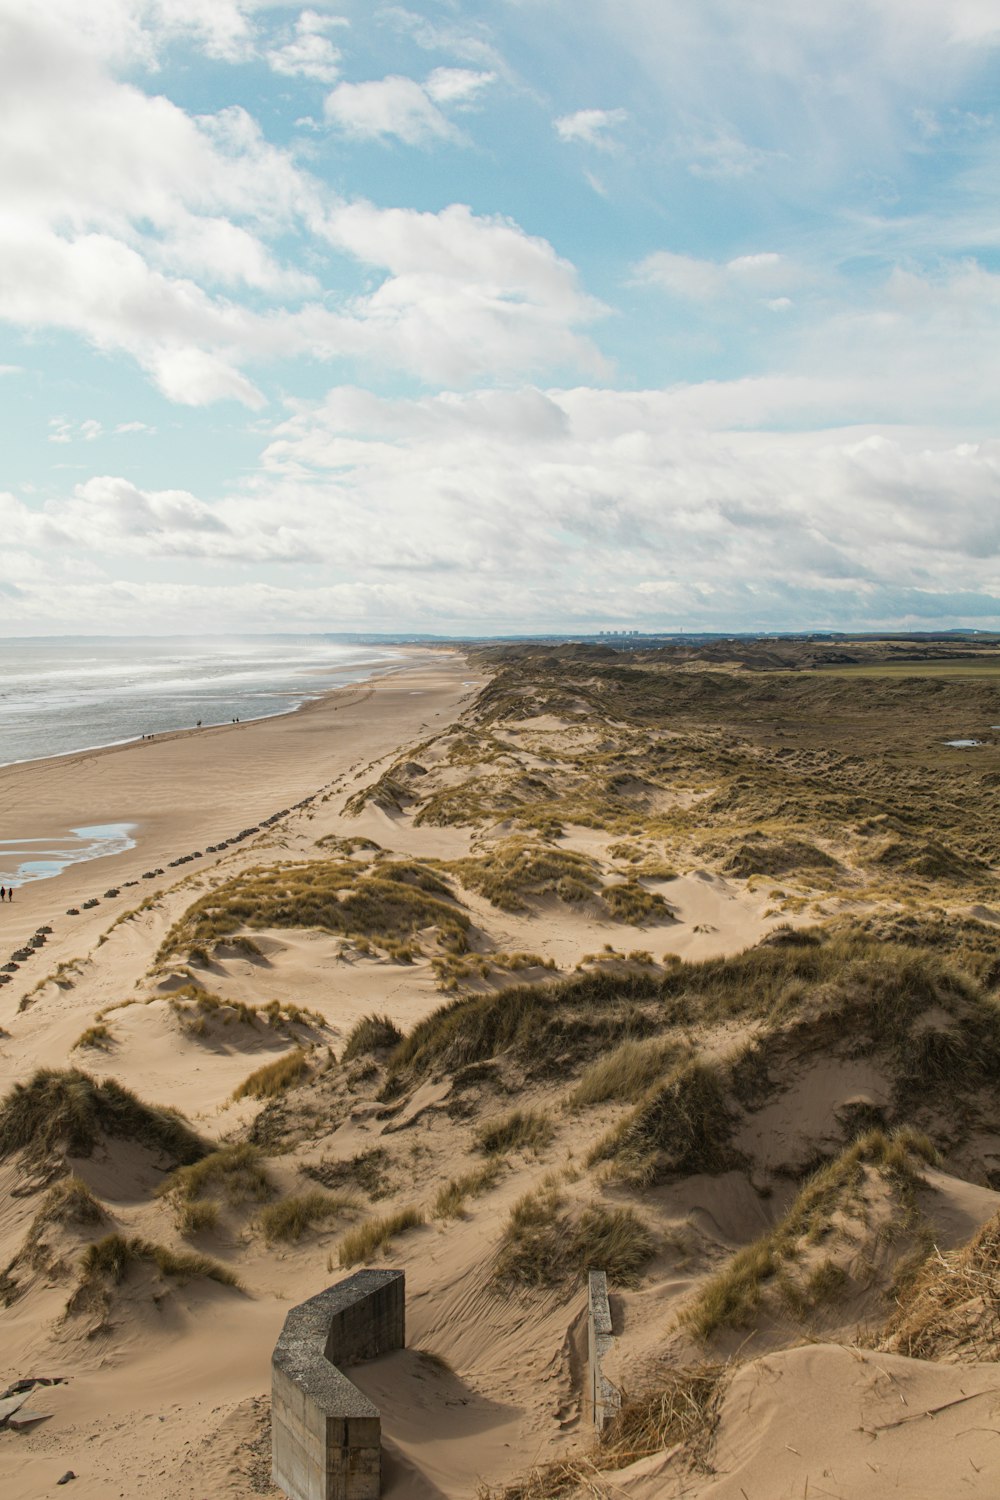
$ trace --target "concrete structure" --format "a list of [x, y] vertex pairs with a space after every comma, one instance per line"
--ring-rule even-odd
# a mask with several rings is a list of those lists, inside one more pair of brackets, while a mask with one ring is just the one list
[[379, 1410], [341, 1373], [340, 1365], [352, 1365], [405, 1345], [405, 1279], [402, 1271], [362, 1270], [289, 1311], [272, 1356], [272, 1479], [293, 1500], [378, 1500], [381, 1487], [381, 1427]]
[[617, 1342], [614, 1336], [606, 1273], [591, 1269], [588, 1280], [588, 1346], [589, 1404], [591, 1416], [597, 1435], [601, 1435], [607, 1426], [617, 1415], [621, 1406], [621, 1392], [615, 1381], [617, 1377]]

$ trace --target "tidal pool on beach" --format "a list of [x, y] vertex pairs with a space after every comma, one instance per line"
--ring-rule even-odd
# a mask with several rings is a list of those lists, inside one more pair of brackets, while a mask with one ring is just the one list
[[48, 838], [0, 839], [0, 884], [19, 886], [33, 881], [54, 877], [71, 865], [123, 852], [135, 846], [136, 841], [131, 835], [135, 825], [131, 823], [110, 823], [68, 829], [65, 834]]

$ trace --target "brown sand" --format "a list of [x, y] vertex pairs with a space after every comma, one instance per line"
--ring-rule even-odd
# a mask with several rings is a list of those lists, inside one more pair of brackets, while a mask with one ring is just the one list
[[[445, 727], [483, 681], [457, 653], [412, 651], [405, 670], [339, 692], [284, 718], [189, 733], [0, 770], [0, 819], [11, 836], [34, 837], [101, 822], [135, 822], [137, 848], [23, 887], [0, 914], [0, 943], [13, 949], [44, 923], [54, 928], [47, 944], [0, 993], [0, 1092], [44, 1065], [117, 1078], [150, 1102], [176, 1104], [212, 1140], [251, 1120], [261, 1106], [229, 1097], [250, 1070], [294, 1046], [294, 1034], [219, 1032], [208, 1045], [180, 1029], [169, 1001], [179, 979], [153, 971], [154, 954], [173, 922], [215, 881], [259, 862], [314, 857], [321, 836], [361, 832], [396, 852], [451, 859], [469, 852], [473, 829], [421, 827], [369, 805], [358, 819], [344, 816], [344, 800], [410, 746]], [[26, 1374], [69, 1377], [31, 1400], [53, 1418], [30, 1434], [0, 1433], [0, 1494], [19, 1500], [50, 1495], [60, 1474], [72, 1467], [76, 1500], [136, 1496], [188, 1500], [268, 1494], [265, 1425], [270, 1351], [288, 1308], [336, 1278], [327, 1263], [343, 1225], [276, 1248], [246, 1225], [197, 1247], [235, 1261], [245, 1292], [201, 1281], [163, 1293], [137, 1275], [122, 1288], [104, 1325], [63, 1318], [80, 1242], [69, 1236], [0, 1318], [0, 1386]], [[582, 1294], [492, 1298], [485, 1289], [499, 1226], [514, 1200], [543, 1179], [547, 1165], [528, 1157], [460, 1222], [432, 1222], [395, 1244], [391, 1260], [408, 1274], [408, 1352], [358, 1371], [358, 1382], [384, 1406], [388, 1496], [466, 1497], [559, 1451], [580, 1429], [579, 1352]], [[296, 1002], [323, 1016], [322, 1043], [336, 1046], [364, 1013], [385, 1011], [405, 1030], [443, 1001], [427, 961], [404, 967], [350, 952], [328, 932], [258, 932], [265, 962], [234, 954], [215, 963], [205, 981], [218, 995], [251, 1004]], [[341, 1159], [382, 1144], [410, 1151], [410, 1181], [395, 1182], [395, 1201], [430, 1203], [436, 1188], [467, 1164], [470, 1130], [441, 1087], [428, 1084], [393, 1118], [362, 1101], [320, 1143], [272, 1163], [280, 1189], [302, 1191], [296, 1169], [304, 1160]], [[541, 901], [524, 914], [500, 912], [469, 892], [467, 909], [498, 949], [536, 951], [565, 971], [609, 941], [621, 951], [649, 946], [650, 930], [610, 922], [594, 906]], [[714, 873], [697, 871], [660, 885], [678, 919], [655, 934], [659, 946], [692, 958], [739, 951], [769, 930], [763, 899]], [[106, 1204], [120, 1232], [161, 1240], [173, 1232], [167, 1209], [152, 1196], [163, 1167], [141, 1148], [114, 1144], [74, 1167]], [[658, 1210], [680, 1229], [691, 1225], [721, 1250], [757, 1234], [778, 1213], [737, 1180], [694, 1179], [659, 1195]], [[666, 1260], [654, 1282], [628, 1300], [636, 1353], [654, 1353], [676, 1302], [692, 1283]], [[0, 1268], [18, 1255], [38, 1204], [14, 1164], [0, 1164]], [[558, 1122], [558, 1151], [580, 1156], [616, 1111], [598, 1109], [585, 1121], [560, 1114], [555, 1084], [538, 1096]], [[168, 861], [217, 842], [305, 798], [316, 799], [244, 843], [172, 870]], [[109, 1005], [116, 1039], [111, 1051], [73, 1048], [77, 1037]], [[600, 852], [593, 831], [569, 829], [565, 847]], [[792, 1121], [766, 1121], [778, 1155]], [[68, 987], [43, 978], [71, 962]], [[452, 1372], [421, 1359], [421, 1349], [446, 1358]], [[65, 915], [92, 895], [102, 899], [92, 911]], [[829, 1106], [857, 1082], [833, 1082]], [[119, 921], [147, 897], [148, 909]]]

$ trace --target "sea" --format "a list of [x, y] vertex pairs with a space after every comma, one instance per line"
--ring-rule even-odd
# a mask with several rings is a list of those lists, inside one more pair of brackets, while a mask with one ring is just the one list
[[391, 670], [403, 657], [386, 645], [345, 644], [322, 636], [279, 636], [218, 638], [117, 638], [97, 637], [0, 639], [0, 766], [138, 739], [145, 735], [240, 720], [246, 721], [288, 712], [334, 688]]
[[[45, 638], [0, 640], [0, 766], [136, 740], [146, 735], [240, 720], [244, 722], [289, 712], [330, 690], [389, 671], [403, 659], [402, 653], [380, 644], [347, 644], [315, 635], [218, 638]], [[0, 826], [0, 882], [5, 888], [55, 876], [69, 865], [118, 853], [135, 845], [133, 824], [117, 823], [69, 828], [52, 838], [13, 837]]]

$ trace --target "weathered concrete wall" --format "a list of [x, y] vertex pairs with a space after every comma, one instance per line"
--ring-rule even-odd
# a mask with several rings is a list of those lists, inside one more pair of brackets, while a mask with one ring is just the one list
[[588, 1359], [590, 1411], [596, 1432], [600, 1436], [621, 1408], [621, 1393], [615, 1382], [617, 1375], [617, 1353], [605, 1272], [592, 1270], [588, 1279]]
[[381, 1484], [381, 1428], [379, 1410], [338, 1369], [405, 1345], [405, 1281], [403, 1271], [363, 1270], [290, 1310], [272, 1357], [272, 1480], [293, 1500], [378, 1500]]

